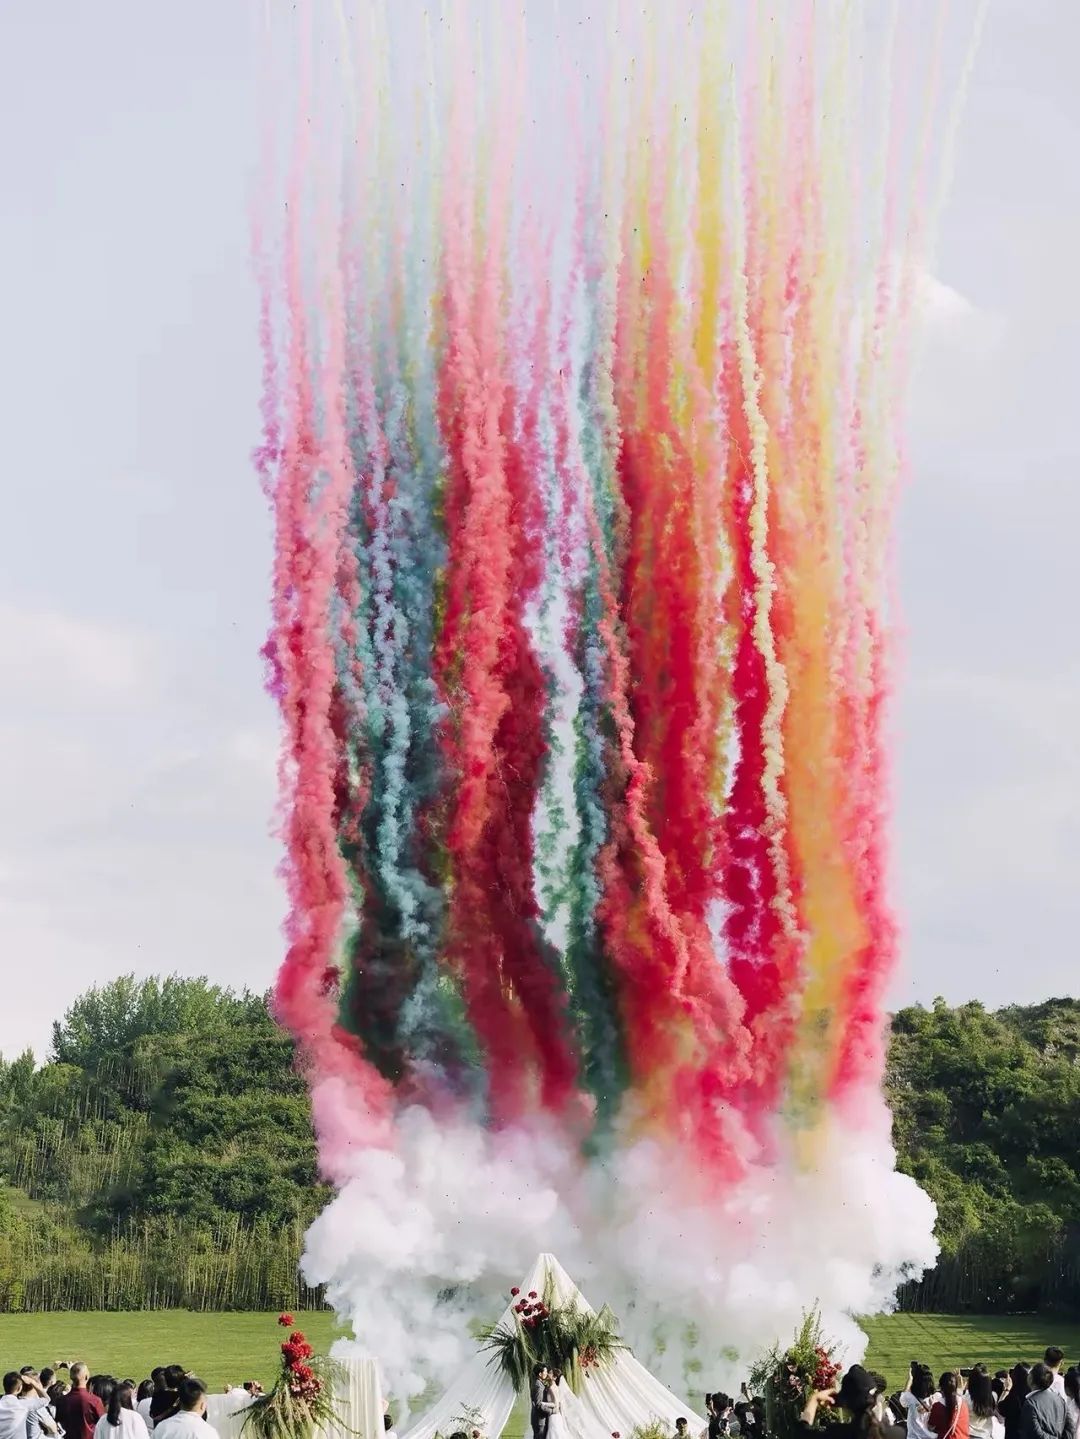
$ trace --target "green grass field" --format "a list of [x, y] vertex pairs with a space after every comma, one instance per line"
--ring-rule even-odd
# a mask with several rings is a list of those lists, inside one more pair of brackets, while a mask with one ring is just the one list
[[[157, 1363], [178, 1362], [200, 1374], [213, 1388], [255, 1377], [266, 1384], [275, 1374], [281, 1333], [274, 1314], [195, 1313], [182, 1310], [138, 1313], [72, 1313], [0, 1315], [0, 1372], [29, 1363], [41, 1365], [84, 1358], [92, 1368], [139, 1380]], [[864, 1325], [870, 1339], [867, 1364], [885, 1374], [891, 1386], [900, 1387], [912, 1357], [931, 1364], [935, 1370], [983, 1361], [993, 1367], [1037, 1358], [1049, 1342], [1058, 1344], [1074, 1362], [1080, 1354], [1080, 1323], [1049, 1316], [991, 1317], [896, 1315], [865, 1320]], [[297, 1315], [298, 1323], [319, 1351], [326, 1351], [336, 1331], [332, 1314], [322, 1312]]]

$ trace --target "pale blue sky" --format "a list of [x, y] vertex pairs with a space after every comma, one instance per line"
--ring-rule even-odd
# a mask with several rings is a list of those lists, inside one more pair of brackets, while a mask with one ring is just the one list
[[[10, 1], [0, 8], [0, 262], [6, 290], [0, 345], [5, 507], [0, 533], [0, 948], [11, 983], [0, 1020], [1, 1049], [46, 1048], [50, 1022], [82, 986], [127, 970], [204, 972], [222, 980], [265, 987], [279, 962], [282, 901], [268, 825], [274, 793], [275, 720], [259, 674], [269, 553], [268, 518], [247, 458], [257, 434], [254, 292], [248, 262], [247, 203], [255, 148], [254, 7], [243, 0]], [[944, 304], [920, 370], [911, 432], [913, 472], [901, 515], [901, 588], [908, 634], [897, 725], [897, 897], [906, 933], [896, 1000], [981, 997], [991, 1004], [1077, 989], [1080, 683], [1074, 554], [1080, 529], [1076, 255], [1080, 253], [1080, 105], [1073, 67], [1080, 40], [1080, 10], [1069, 0], [993, 0], [965, 117], [935, 273], [968, 303]]]

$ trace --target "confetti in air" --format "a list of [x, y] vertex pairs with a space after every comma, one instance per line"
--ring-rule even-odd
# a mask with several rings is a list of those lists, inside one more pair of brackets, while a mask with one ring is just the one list
[[695, 1333], [743, 1354], [783, 1332], [817, 1299], [836, 1334], [934, 1258], [932, 1204], [894, 1167], [882, 1087], [885, 991], [899, 946], [888, 886], [888, 705], [892, 665], [891, 542], [913, 307], [966, 72], [949, 27], [903, 24], [896, 5], [757, 6], [416, 3], [305, 6], [267, 23], [269, 110], [278, 129], [297, 116], [283, 177], [268, 167], [259, 212], [265, 432], [256, 460], [273, 507], [275, 543], [268, 675], [284, 721], [281, 790], [290, 917], [275, 1005], [309, 1068], [322, 1165], [338, 1194], [310, 1233], [305, 1264], [404, 1397], [450, 1371], [471, 1345], [468, 1328], [541, 1249], [555, 1249], [586, 1286], [615, 1306], [641, 1355], [671, 1373], [695, 1363]]

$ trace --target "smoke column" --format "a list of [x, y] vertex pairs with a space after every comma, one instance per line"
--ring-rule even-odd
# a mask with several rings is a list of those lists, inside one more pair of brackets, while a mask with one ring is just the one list
[[901, 416], [917, 279], [934, 216], [936, 136], [952, 129], [945, 23], [928, 36], [882, 7], [789, 5], [780, 22], [747, 5], [392, 3], [306, 6], [268, 24], [267, 88], [275, 129], [295, 135], [279, 176], [269, 164], [258, 207], [266, 432], [256, 457], [276, 525], [268, 677], [283, 717], [281, 808], [289, 914], [275, 1012], [296, 1037], [310, 1080], [322, 1166], [338, 1194], [310, 1232], [305, 1262], [404, 1401], [472, 1351], [468, 1329], [542, 1249], [554, 1250], [592, 1297], [613, 1304], [641, 1358], [677, 1382], [704, 1360], [710, 1377], [787, 1331], [816, 1300], [833, 1335], [858, 1345], [850, 1315], [882, 1307], [900, 1279], [934, 1261], [933, 1205], [894, 1165], [882, 1082], [886, 987], [899, 951], [888, 881], [888, 706], [894, 647], [890, 531], [902, 456]]

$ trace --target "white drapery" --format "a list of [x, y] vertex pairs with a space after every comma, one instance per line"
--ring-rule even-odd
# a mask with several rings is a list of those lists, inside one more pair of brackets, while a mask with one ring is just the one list
[[[335, 1387], [336, 1407], [340, 1422], [318, 1433], [315, 1439], [382, 1439], [384, 1432], [383, 1416], [384, 1408], [377, 1365], [372, 1359], [347, 1359], [340, 1361], [341, 1375]], [[217, 1431], [220, 1439], [241, 1439], [246, 1412], [250, 1402], [231, 1394], [207, 1394], [207, 1414], [209, 1422]]]
[[[565, 1383], [560, 1388], [562, 1410], [571, 1439], [610, 1439], [615, 1432], [628, 1439], [636, 1427], [659, 1419], [674, 1432], [676, 1418], [686, 1417], [691, 1435], [700, 1435], [707, 1423], [661, 1383], [626, 1350], [620, 1350], [608, 1365], [591, 1371], [583, 1378], [580, 1395], [574, 1395]], [[434, 1439], [437, 1433], [445, 1439], [461, 1425], [466, 1408], [475, 1412], [486, 1439], [499, 1439], [513, 1409], [516, 1397], [513, 1387], [490, 1357], [481, 1352], [460, 1370], [449, 1388], [402, 1439]], [[541, 1255], [520, 1287], [522, 1293], [551, 1291], [552, 1301], [562, 1308], [573, 1302], [582, 1310], [593, 1312], [577, 1286], [552, 1254]], [[513, 1320], [512, 1303], [501, 1316], [504, 1323]]]

